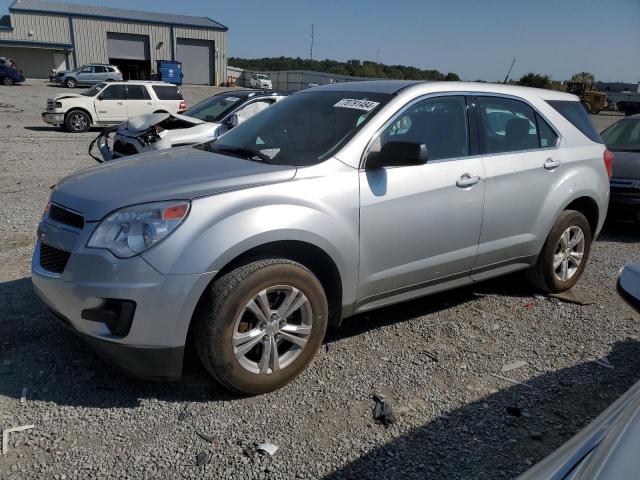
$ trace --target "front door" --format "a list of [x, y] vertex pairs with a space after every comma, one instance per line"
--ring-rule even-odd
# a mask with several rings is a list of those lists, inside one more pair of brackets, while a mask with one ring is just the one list
[[81, 69], [76, 76], [76, 78], [79, 84], [88, 85], [92, 84], [97, 83], [95, 79], [94, 72], [94, 67], [90, 66], [86, 66]]
[[127, 120], [128, 116], [127, 108], [125, 84], [112, 84], [105, 87], [95, 99], [95, 107], [99, 122], [104, 123], [117, 123]]
[[[476, 101], [479, 114], [479, 138], [486, 174], [485, 209], [477, 259], [471, 277], [479, 280], [499, 272], [505, 273], [525, 267], [538, 253], [548, 233], [550, 218], [545, 203], [555, 188], [562, 184], [560, 180], [566, 171], [565, 159], [561, 149], [556, 148], [558, 136], [545, 120], [531, 106], [520, 100], [498, 96], [479, 96]], [[570, 195], [568, 190], [564, 197]]]
[[434, 291], [445, 286], [469, 282], [469, 273], [476, 257], [483, 212], [484, 192], [484, 172], [481, 157], [470, 146], [467, 104], [465, 96], [438, 96], [419, 101], [402, 112], [380, 135], [380, 147], [389, 141], [426, 144], [428, 151], [428, 162], [423, 165], [360, 171], [361, 218], [358, 310], [373, 308], [384, 303]]

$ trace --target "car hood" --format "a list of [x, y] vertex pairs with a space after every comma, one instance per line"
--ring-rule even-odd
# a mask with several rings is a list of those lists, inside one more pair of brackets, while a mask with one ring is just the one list
[[195, 125], [206, 123], [202, 120], [184, 115], [179, 114], [159, 113], [152, 113], [148, 114], [139, 115], [128, 120], [124, 125], [126, 125], [126, 129], [131, 132], [141, 132], [161, 123], [170, 118], [175, 118], [188, 123]]
[[640, 442], [640, 382], [638, 382], [591, 423], [554, 452], [521, 476], [518, 480], [612, 480], [627, 478], [636, 478], [638, 470], [638, 446]]
[[62, 94], [55, 95], [53, 96], [48, 98], [48, 100], [56, 101], [65, 99], [76, 98], [90, 98], [88, 97], [83, 95], [77, 94], [68, 94], [64, 93]]
[[52, 201], [83, 214], [86, 221], [98, 221], [111, 211], [130, 205], [154, 201], [178, 199], [190, 199], [242, 188], [287, 181], [295, 176], [296, 167], [271, 165], [213, 153], [190, 147], [173, 148], [163, 153], [153, 152], [103, 163], [80, 171], [65, 178], [59, 182], [51, 196]]
[[628, 179], [640, 179], [640, 152], [634, 152], [612, 151], [614, 156], [613, 167], [613, 178]]

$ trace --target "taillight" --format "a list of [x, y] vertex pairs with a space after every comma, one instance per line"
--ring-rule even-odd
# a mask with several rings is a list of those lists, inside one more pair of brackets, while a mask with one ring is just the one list
[[187, 109], [186, 102], [183, 100], [182, 100], [179, 105], [179, 111], [182, 111]]
[[612, 152], [607, 149], [605, 149], [603, 156], [604, 163], [607, 171], [608, 177], [611, 178], [613, 174], [613, 166], [614, 156]]

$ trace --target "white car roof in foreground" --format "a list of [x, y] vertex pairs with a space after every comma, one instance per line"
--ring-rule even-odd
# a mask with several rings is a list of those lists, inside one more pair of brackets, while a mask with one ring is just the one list
[[361, 81], [332, 84], [315, 87], [313, 91], [360, 91], [376, 93], [388, 93], [392, 94], [409, 92], [414, 95], [423, 95], [431, 93], [448, 92], [494, 93], [528, 98], [532, 96], [546, 100], [558, 100], [579, 101], [577, 96], [559, 91], [493, 83], [471, 82], [436, 81], [380, 80], [375, 81]]

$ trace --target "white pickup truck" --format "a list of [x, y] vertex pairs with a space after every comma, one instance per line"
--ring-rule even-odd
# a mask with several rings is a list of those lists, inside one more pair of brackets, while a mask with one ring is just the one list
[[148, 113], [179, 113], [186, 110], [186, 105], [179, 89], [174, 85], [165, 82], [143, 81], [98, 83], [91, 88], [79, 94], [61, 94], [48, 98], [46, 111], [42, 113], [42, 120], [47, 123], [58, 126], [63, 125], [69, 132], [80, 133], [87, 131], [92, 126], [105, 126], [118, 124], [132, 117]]

